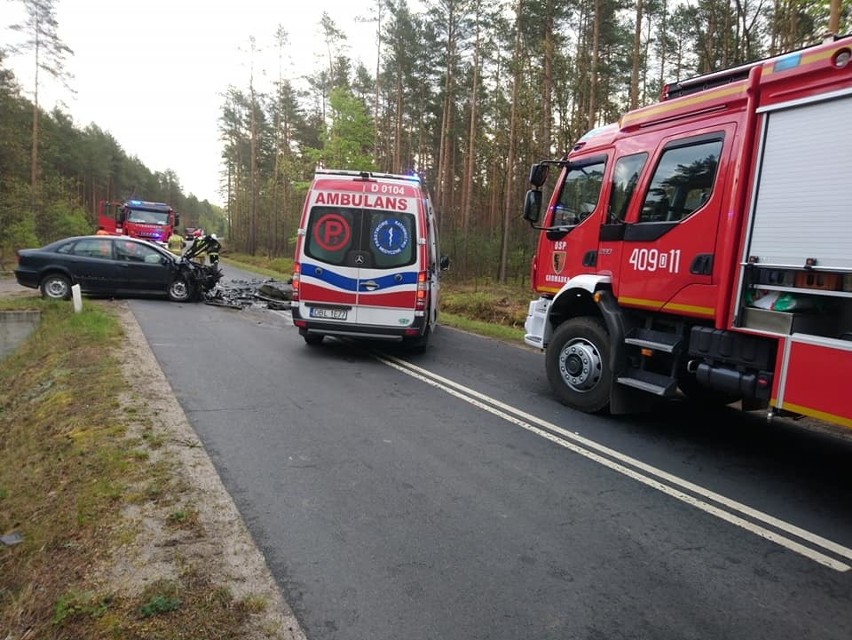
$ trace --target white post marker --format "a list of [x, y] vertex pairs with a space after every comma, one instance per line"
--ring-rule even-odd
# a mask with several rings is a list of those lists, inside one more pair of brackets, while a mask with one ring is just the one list
[[82, 304], [81, 289], [79, 284], [74, 284], [71, 288], [72, 292], [72, 296], [74, 309], [75, 313], [80, 313], [82, 310]]

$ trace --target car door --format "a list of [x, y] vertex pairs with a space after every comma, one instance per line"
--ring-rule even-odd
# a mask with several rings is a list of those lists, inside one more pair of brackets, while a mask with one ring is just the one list
[[360, 212], [346, 207], [316, 205], [311, 208], [304, 238], [301, 260], [300, 302], [305, 308], [307, 319], [352, 324], [356, 322], [355, 309], [357, 302], [359, 265], [367, 259], [358, 249], [360, 226]]
[[[414, 325], [418, 272], [418, 264], [421, 252], [425, 254], [425, 229], [419, 230], [417, 226], [417, 216], [412, 212], [403, 212], [387, 210], [365, 210], [361, 211], [362, 228], [360, 234], [361, 242], [357, 256], [364, 258], [358, 272], [357, 323], [364, 325], [403, 328]], [[423, 238], [424, 246], [418, 245], [418, 238]]]
[[114, 289], [114, 267], [112, 239], [106, 236], [81, 238], [71, 247], [67, 254], [68, 267], [74, 278], [76, 283], [80, 285], [82, 291], [89, 293], [107, 293]]
[[172, 274], [166, 263], [169, 258], [154, 247], [129, 240], [117, 240], [115, 249], [121, 278], [119, 290], [131, 293], [148, 293], [152, 292], [163, 293], [167, 291]]

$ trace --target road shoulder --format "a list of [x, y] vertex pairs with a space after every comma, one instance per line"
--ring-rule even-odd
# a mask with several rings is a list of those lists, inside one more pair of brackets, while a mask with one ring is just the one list
[[[199, 525], [192, 533], [177, 539], [174, 531], [157, 524], [164, 522], [163, 514], [144, 513], [158, 508], [153, 502], [137, 508], [126, 515], [141, 528], [132, 544], [123, 546], [104, 577], [123, 589], [140, 590], [151, 580], [161, 579], [178, 570], [178, 562], [193, 562], [218, 582], [228, 587], [236, 599], [248, 597], [263, 599], [265, 606], [255, 618], [253, 638], [269, 638], [288, 640], [303, 640], [305, 636], [290, 608], [284, 600], [262, 555], [255, 544], [232, 499], [221, 482], [213, 464], [179, 404], [140, 327], [126, 302], [116, 302], [115, 308], [125, 330], [123, 367], [126, 380], [145, 380], [144, 406], [155, 433], [163, 437], [160, 455], [173, 462], [179, 485], [185, 488], [180, 499], [197, 511]], [[135, 396], [132, 401], [137, 407], [143, 399]]]

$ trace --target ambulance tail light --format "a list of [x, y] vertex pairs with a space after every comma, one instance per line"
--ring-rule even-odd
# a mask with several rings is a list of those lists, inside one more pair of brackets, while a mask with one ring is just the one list
[[416, 300], [415, 309], [417, 311], [421, 311], [425, 310], [427, 293], [427, 281], [428, 273], [425, 271], [419, 271], [417, 278]]
[[300, 265], [297, 261], [294, 265], [294, 270], [292, 278], [292, 293], [291, 302], [299, 302], [300, 280]]

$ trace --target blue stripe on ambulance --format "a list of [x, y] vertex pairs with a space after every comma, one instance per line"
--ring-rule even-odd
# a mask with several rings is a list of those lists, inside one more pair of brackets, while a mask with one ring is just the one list
[[[303, 278], [310, 277], [344, 291], [357, 292], [358, 288], [358, 279], [352, 278], [324, 267], [309, 263], [303, 263], [301, 267], [301, 274]], [[377, 284], [377, 288], [386, 291], [399, 286], [417, 284], [417, 271], [404, 271], [385, 275], [380, 277], [374, 277], [367, 279]]]

